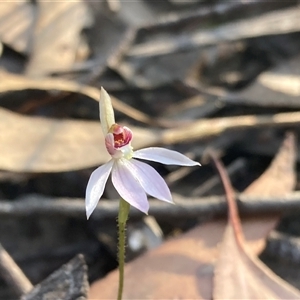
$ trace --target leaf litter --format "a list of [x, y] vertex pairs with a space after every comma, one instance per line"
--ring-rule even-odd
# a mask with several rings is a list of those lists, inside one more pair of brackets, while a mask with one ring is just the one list
[[[273, 299], [276, 295], [277, 299], [296, 299], [299, 295], [297, 291], [275, 275], [254, 256], [260, 253], [264, 246], [266, 236], [276, 225], [279, 220], [279, 215], [248, 218], [243, 218], [241, 226], [238, 216], [231, 211], [233, 205], [236, 210], [235, 202], [228, 207], [230, 211], [228, 224], [222, 220], [207, 223], [199, 226], [178, 238], [164, 243], [160, 248], [153, 250], [129, 264], [125, 268], [126, 281], [124, 295], [128, 298], [145, 298], [149, 299], [164, 298], [177, 298], [218, 299], [248, 299], [253, 297]], [[295, 138], [292, 133], [288, 133], [281, 148], [268, 169], [244, 191], [246, 195], [272, 195], [276, 192], [283, 196], [293, 190], [295, 182]], [[114, 271], [104, 279], [94, 283], [91, 287], [89, 299], [93, 299], [100, 295], [104, 298], [114, 297], [118, 273]], [[262, 278], [267, 284], [272, 286], [263, 286], [261, 282]], [[235, 237], [234, 227], [239, 232], [239, 236]], [[277, 294], [270, 293], [274, 289]], [[185, 286], [184, 293], [181, 286]], [[140, 284], [136, 286], [137, 279]], [[244, 242], [242, 230], [245, 236]], [[222, 240], [222, 246], [218, 245]], [[245, 286], [245, 282], [250, 284]]]
[[[99, 86], [104, 85], [112, 95], [114, 105], [124, 123], [134, 124], [136, 147], [164, 145], [187, 153], [197, 160], [207, 145], [216, 145], [229, 169], [238, 160], [246, 161], [231, 178], [239, 190], [251, 183], [253, 174], [248, 178], [244, 173], [253, 162], [257, 177], [273, 155], [286, 128], [299, 132], [300, 115], [297, 110], [298, 80], [299, 31], [297, 2], [207, 2], [179, 4], [175, 1], [164, 1], [154, 5], [147, 1], [129, 3], [118, 2], [116, 7], [111, 0], [105, 2], [47, 3], [43, 1], [4, 1], [0, 6], [1, 77], [0, 86], [0, 180], [1, 216], [1, 226], [0, 239], [4, 246], [20, 264], [33, 283], [39, 282], [77, 253], [84, 253], [89, 264], [91, 281], [103, 276], [115, 266], [113, 254], [105, 252], [107, 248], [115, 254], [114, 235], [111, 230], [114, 219], [109, 200], [103, 202], [91, 223], [82, 222], [81, 215], [85, 182], [90, 172], [87, 168], [106, 162], [107, 158], [96, 114]], [[221, 203], [217, 208], [213, 199], [220, 201], [220, 184], [205, 163], [200, 171], [179, 173], [172, 167], [155, 166], [159, 172], [172, 179], [174, 191], [184, 194], [176, 209], [176, 223], [167, 213], [167, 208], [153, 203], [153, 211], [167, 237], [197, 225], [193, 230], [168, 241], [158, 248], [145, 254], [127, 266], [127, 296], [134, 298], [212, 298], [214, 268], [221, 254], [218, 244], [222, 239], [226, 223], [223, 219], [198, 224], [225, 210]], [[242, 211], [255, 217], [243, 217], [243, 229], [247, 247], [245, 251], [238, 245], [233, 232], [226, 232], [228, 247], [244, 258], [241, 268], [252, 274], [251, 283], [255, 282], [257, 274], [257, 263], [243, 254], [258, 255], [264, 246], [267, 233], [276, 226], [281, 216], [275, 202], [281, 194], [280, 206], [285, 208], [299, 196], [295, 193], [287, 196], [295, 184], [295, 140], [290, 134], [268, 171], [244, 191], [247, 201], [253, 196], [253, 201], [270, 199], [270, 212], [256, 204], [243, 206], [243, 194], [240, 198]], [[206, 219], [187, 212], [193, 208], [193, 190], [207, 182], [214, 185], [207, 193], [212, 196]], [[114, 297], [115, 273], [111, 273], [108, 277], [92, 285], [91, 295]], [[268, 152], [264, 152], [260, 140], [269, 136]], [[59, 288], [46, 280], [44, 288], [60, 292]], [[117, 198], [109, 186], [106, 192], [106, 198]], [[136, 229], [138, 216], [134, 213], [130, 225]], [[0, 298], [9, 299], [5, 292], [0, 283]], [[204, 207], [209, 207], [209, 198], [204, 198]], [[187, 101], [200, 96], [201, 102]], [[256, 295], [252, 284], [247, 291]], [[270, 296], [270, 288], [264, 287], [265, 294]], [[28, 202], [22, 202], [22, 197], [28, 194]], [[59, 209], [63, 198], [64, 213]], [[264, 279], [278, 286], [278, 281]], [[231, 292], [242, 293], [234, 286]], [[54, 227], [52, 213], [57, 216]], [[258, 215], [263, 210], [268, 216]], [[265, 271], [258, 271], [267, 278]], [[38, 203], [46, 199], [44, 205]]]
[[[90, 167], [107, 161], [106, 150], [96, 145], [101, 145], [102, 135], [94, 135], [100, 126], [100, 122], [69, 120], [59, 120], [48, 118], [39, 118], [20, 116], [2, 109], [0, 121], [0, 133], [1, 141], [0, 150], [3, 154], [0, 158], [0, 168], [4, 170], [23, 172], [57, 172]], [[217, 135], [231, 129], [243, 129], [248, 127], [275, 126], [300, 122], [300, 113], [291, 112], [274, 115], [273, 117], [263, 116], [251, 116], [205, 119], [193, 122], [187, 125], [164, 130], [135, 127], [134, 132], [135, 136], [134, 147], [139, 148], [159, 144], [170, 144], [189, 141]], [[1, 74], [0, 92], [11, 92], [32, 89], [49, 91], [56, 90], [62, 92], [80, 93], [98, 102], [99, 91], [92, 87], [78, 84], [72, 81], [50, 78], [33, 79], [3, 72]], [[138, 110], [133, 110], [127, 105], [113, 97], [113, 103], [116, 109], [139, 121], [152, 122]], [[39, 143], [44, 143], [45, 147], [39, 148]], [[91, 153], [87, 157], [84, 153]]]
[[[15, 50], [21, 53], [26, 54], [30, 54], [30, 48], [31, 32], [33, 28], [35, 20], [34, 6], [28, 1], [24, 0], [18, 1], [1, 1], [0, 6], [0, 39], [4, 44], [8, 45]], [[19, 24], [16, 26], [16, 22]]]
[[92, 25], [92, 17], [84, 1], [57, 1], [53, 2], [43, 1], [37, 1], [37, 19], [35, 23], [35, 28], [31, 48], [31, 55], [25, 72], [30, 76], [42, 76], [56, 72], [68, 71], [75, 63], [85, 60], [88, 56], [89, 49], [81, 34], [84, 29]]

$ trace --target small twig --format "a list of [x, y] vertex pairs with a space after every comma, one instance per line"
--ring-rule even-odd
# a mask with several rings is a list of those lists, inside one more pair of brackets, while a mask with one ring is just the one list
[[24, 294], [30, 291], [33, 287], [30, 281], [29, 280], [18, 266], [7, 252], [2, 246], [0, 243], [0, 271], [1, 275], [5, 280], [9, 286], [11, 286], [15, 294], [19, 297]]
[[262, 115], [258, 116], [254, 115], [250, 115], [209, 119], [205, 119], [194, 122], [187, 126], [180, 128], [165, 130], [162, 132], [161, 143], [166, 144], [185, 142], [207, 137], [218, 135], [228, 130], [232, 130], [263, 127], [275, 127], [293, 125], [300, 124], [300, 112], [291, 112], [287, 113], [281, 113], [270, 115]]
[[[54, 198], [47, 198], [34, 195], [14, 201], [0, 201], [0, 216], [14, 217], [31, 216], [64, 216], [85, 219], [85, 204], [84, 199]], [[176, 204], [171, 206], [167, 203], [150, 199], [150, 214], [157, 218], [166, 218], [171, 219], [199, 217], [208, 215], [213, 216], [225, 215], [227, 211], [227, 205], [224, 196], [216, 196], [191, 198], [187, 198], [176, 195], [172, 195]], [[236, 196], [238, 203], [239, 211], [243, 214], [268, 214], [300, 211], [300, 192], [295, 192], [285, 196], [269, 197], [249, 196], [241, 194]], [[101, 200], [93, 213], [92, 219], [115, 219], [118, 214], [119, 208], [119, 200]], [[135, 209], [131, 209], [130, 216], [131, 219], [139, 219], [143, 217], [142, 213]]]

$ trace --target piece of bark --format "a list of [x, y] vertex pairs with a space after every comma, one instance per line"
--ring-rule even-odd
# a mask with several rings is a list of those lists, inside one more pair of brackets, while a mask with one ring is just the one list
[[89, 288], [87, 276], [87, 267], [85, 263], [84, 259], [82, 255], [78, 255], [70, 261], [59, 269], [53, 273], [47, 278], [43, 281], [37, 285], [27, 294], [22, 296], [21, 300], [43, 300], [50, 299], [79, 300], [83, 300], [87, 299], [88, 288]]

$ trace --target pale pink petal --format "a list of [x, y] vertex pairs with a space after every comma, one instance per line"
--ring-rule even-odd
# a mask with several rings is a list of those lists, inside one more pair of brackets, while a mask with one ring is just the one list
[[130, 143], [131, 143], [131, 142], [133, 138], [133, 134], [132, 132], [128, 127], [124, 126], [123, 128], [124, 132], [124, 145], [126, 145]]
[[163, 148], [154, 147], [150, 147], [150, 148], [141, 149], [141, 150], [134, 151], [133, 156], [135, 158], [143, 159], [157, 162], [169, 165], [191, 166], [196, 166], [196, 165], [200, 166], [200, 164], [190, 159], [184, 155], [176, 151], [171, 150]]
[[96, 169], [91, 175], [86, 189], [86, 193], [85, 202], [87, 219], [88, 219], [96, 207], [98, 203], [99, 200], [103, 194], [106, 183], [111, 171], [113, 164], [113, 159], [105, 164]]
[[134, 207], [147, 214], [149, 209], [149, 205], [146, 194], [138, 180], [135, 178], [128, 167], [128, 159], [119, 159], [115, 161], [112, 171], [112, 182], [120, 196], [131, 205]]
[[134, 175], [139, 181], [146, 193], [156, 198], [164, 201], [173, 203], [171, 194], [169, 189], [166, 183], [156, 170], [147, 164], [134, 159], [128, 161], [128, 167]]
[[114, 137], [112, 133], [108, 133], [107, 135], [106, 133], [105, 140], [105, 145], [107, 150], [110, 155], [111, 155], [115, 154], [116, 150], [114, 146]]

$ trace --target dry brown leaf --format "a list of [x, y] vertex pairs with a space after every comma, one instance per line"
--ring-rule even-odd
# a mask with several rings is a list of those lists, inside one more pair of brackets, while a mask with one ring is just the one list
[[30, 49], [30, 44], [31, 32], [34, 22], [34, 12], [35, 12], [33, 4], [26, 0], [12, 1], [7, 0], [5, 1], [1, 1], [0, 6], [0, 40], [18, 52], [24, 53], [28, 54]]
[[286, 299], [300, 299], [300, 291], [290, 285], [276, 275], [269, 269], [251, 253], [245, 249], [244, 245], [241, 245], [237, 242], [232, 225], [229, 224], [224, 235], [222, 244], [220, 248], [220, 254], [215, 268], [214, 287], [213, 298], [216, 299]]
[[[216, 159], [214, 159], [222, 180], [224, 186], [229, 209], [229, 219], [220, 249], [220, 254], [215, 268], [213, 299], [300, 299], [300, 291], [290, 285], [275, 274], [256, 257], [247, 250], [239, 217], [233, 190], [229, 178], [223, 165]], [[293, 144], [294, 137], [290, 134], [284, 144]], [[278, 164], [279, 158], [270, 168], [274, 169], [274, 165]], [[281, 150], [281, 154], [286, 150], [284, 145]]]
[[[219, 249], [217, 246], [223, 235], [226, 223], [223, 219], [199, 226], [177, 238], [168, 241], [158, 248], [148, 252], [125, 266], [125, 272], [124, 299], [212, 299], [212, 281], [214, 265], [219, 253]], [[105, 278], [94, 282], [91, 286], [89, 296], [89, 300], [102, 299], [116, 299], [118, 276], [118, 271], [113, 271]], [[263, 226], [261, 231], [261, 226], [264, 221], [256, 218], [243, 219], [243, 228], [247, 241], [247, 246], [256, 245], [256, 241], [264, 238], [271, 229]], [[259, 249], [255, 247], [254, 253], [258, 253]]]
[[[285, 139], [282, 144], [277, 154], [270, 165], [267, 170], [244, 191], [243, 194], [257, 196], [283, 196], [293, 191], [295, 187], [296, 183], [296, 172], [295, 168], [296, 160], [296, 149], [295, 136], [291, 133], [287, 133]], [[281, 214], [274, 214], [263, 224], [268, 228], [275, 228], [281, 218]], [[260, 240], [262, 241], [258, 241], [261, 247], [265, 248], [265, 239]]]
[[244, 194], [258, 196], [282, 196], [294, 190], [296, 183], [296, 173], [295, 171], [296, 155], [295, 135], [291, 133], [288, 133], [279, 150], [276, 156], [266, 171], [243, 192]]
[[[100, 122], [95, 121], [61, 120], [36, 117], [23, 116], [4, 109], [0, 109], [0, 169], [19, 172], [57, 172], [73, 170], [96, 166], [108, 161], [109, 156], [105, 147], [103, 135], [101, 131]], [[135, 136], [133, 145], [137, 148], [143, 147], [157, 139], [156, 133], [138, 128], [132, 128]]]
[[[85, 1], [45, 1], [41, 0], [37, 2], [37, 9], [38, 15], [33, 40], [33, 50], [27, 68], [27, 74], [36, 76], [48, 74], [52, 72], [64, 71], [69, 70], [81, 54], [80, 53], [81, 49], [88, 49], [88, 46], [85, 44], [80, 36], [82, 29], [92, 24], [91, 16], [88, 12]], [[81, 57], [81, 60], [86, 57]]]

